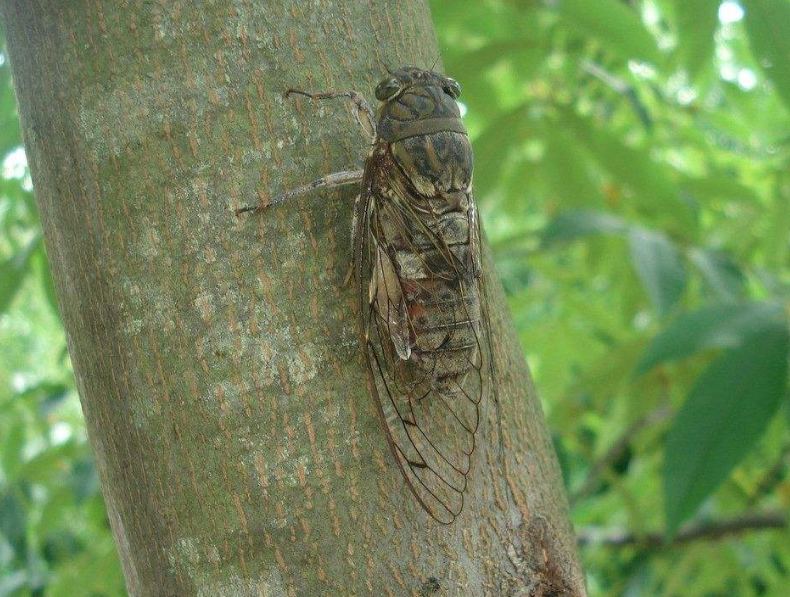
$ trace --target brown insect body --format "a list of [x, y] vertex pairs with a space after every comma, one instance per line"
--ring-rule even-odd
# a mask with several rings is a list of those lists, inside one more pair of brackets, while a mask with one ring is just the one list
[[406, 67], [394, 73], [378, 87], [377, 92], [388, 83], [399, 90], [383, 102], [378, 114], [377, 137], [363, 175], [363, 215], [358, 220], [356, 261], [361, 293], [370, 307], [362, 310], [362, 330], [380, 414], [393, 452], [412, 492], [426, 511], [439, 522], [451, 523], [461, 511], [480, 417], [480, 405], [490, 381], [488, 377], [480, 261], [479, 229], [476, 207], [471, 188], [474, 156], [456, 104], [457, 84], [436, 73]]
[[473, 155], [456, 100], [461, 92], [458, 83], [435, 72], [406, 67], [390, 73], [376, 88], [376, 96], [382, 103], [376, 117], [361, 95], [354, 91], [312, 93], [291, 89], [287, 93], [320, 99], [345, 98], [354, 104], [357, 121], [374, 140], [363, 171], [334, 172], [265, 203], [238, 209], [236, 213], [257, 212], [317, 189], [362, 183], [355, 206], [354, 263], [360, 300], [360, 335], [367, 362], [369, 383], [389, 446], [412, 494], [433, 519], [448, 525], [461, 513], [480, 421], [480, 405], [494, 385], [486, 302], [480, 263], [480, 231], [477, 210], [472, 191]]

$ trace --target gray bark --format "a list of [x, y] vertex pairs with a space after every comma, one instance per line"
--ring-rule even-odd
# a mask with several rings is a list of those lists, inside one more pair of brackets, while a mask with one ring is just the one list
[[[203, 0], [0, 0], [18, 97], [23, 133], [84, 413], [130, 594], [136, 597], [379, 595], [585, 595], [557, 464], [536, 396], [497, 283], [492, 308], [509, 475], [498, 467], [493, 409], [490, 405], [464, 514], [449, 528], [431, 523], [407, 492], [391, 459], [366, 386], [355, 325], [356, 295], [341, 284], [352, 256], [348, 238], [354, 189], [314, 195], [250, 219], [235, 219], [232, 210], [257, 197], [267, 198], [328, 172], [360, 166], [366, 147], [346, 107], [282, 99], [285, 87], [371, 90], [386, 65], [431, 65], [437, 53], [429, 12], [422, 0]], [[508, 501], [505, 483], [516, 499]]]

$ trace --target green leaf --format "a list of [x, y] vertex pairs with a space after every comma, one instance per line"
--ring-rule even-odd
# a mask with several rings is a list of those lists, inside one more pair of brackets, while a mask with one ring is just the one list
[[124, 595], [122, 574], [116, 548], [110, 536], [106, 534], [92, 540], [88, 546], [88, 550], [69, 559], [57, 568], [57, 573], [48, 585], [46, 592], [47, 597], [95, 597], [101, 595]]
[[90, 455], [73, 464], [70, 481], [78, 504], [91, 498], [94, 495], [99, 492], [99, 482], [93, 459]]
[[679, 527], [728, 476], [732, 470], [753, 446], [777, 411], [787, 390], [789, 333], [785, 325], [777, 324], [752, 335], [740, 346], [723, 353], [698, 379], [673, 423], [667, 438], [665, 464], [665, 498], [667, 534], [673, 537]]
[[532, 36], [521, 36], [511, 39], [495, 39], [481, 47], [465, 51], [454, 50], [445, 53], [446, 72], [463, 83], [462, 101], [469, 107], [469, 120], [490, 121], [502, 115], [503, 105], [513, 105], [506, 100], [512, 93], [502, 94], [503, 86], [510, 91], [509, 85], [496, 75], [499, 69], [504, 69], [523, 81], [529, 80], [542, 65], [547, 51], [547, 44], [539, 38]]
[[60, 312], [57, 300], [57, 296], [47, 255], [42, 242], [36, 254], [37, 267], [42, 290], [53, 313], [60, 319]]
[[562, 206], [574, 207], [583, 205], [600, 206], [604, 204], [603, 196], [600, 184], [593, 179], [590, 169], [590, 158], [574, 137], [562, 127], [546, 126], [544, 139], [545, 143], [545, 153], [541, 167], [541, 173], [547, 177], [549, 188]]
[[36, 237], [27, 247], [0, 264], [0, 315], [7, 310], [23, 282], [29, 271], [30, 257], [40, 243], [40, 237]]
[[478, 195], [482, 196], [487, 194], [501, 182], [503, 171], [510, 162], [511, 153], [513, 149], [520, 146], [528, 132], [528, 105], [522, 105], [496, 118], [474, 141], [474, 147], [475, 155], [479, 158], [475, 168], [475, 190]]
[[617, 0], [560, 0], [559, 13], [564, 23], [581, 35], [594, 38], [606, 49], [626, 60], [635, 59], [655, 63], [661, 62], [661, 56], [654, 38], [643, 24], [637, 12], [624, 3]]
[[53, 567], [86, 550], [85, 542], [69, 529], [60, 529], [47, 535], [42, 550], [42, 554], [48, 565]]
[[21, 144], [21, 136], [16, 108], [9, 64], [6, 59], [5, 65], [0, 66], [0, 162], [4, 158], [7, 153], [13, 148]]
[[773, 201], [769, 208], [770, 212], [768, 228], [765, 232], [765, 251], [767, 264], [773, 269], [778, 270], [787, 262], [790, 246], [788, 246], [788, 230], [790, 230], [790, 175], [785, 167], [785, 172], [781, 173], [776, 182]]
[[672, 242], [662, 234], [640, 228], [632, 228], [628, 234], [632, 262], [639, 278], [644, 288], [660, 317], [666, 317], [682, 296], [687, 282], [687, 271], [678, 251]]
[[784, 310], [779, 303], [755, 302], [738, 305], [716, 305], [703, 308], [677, 318], [655, 338], [645, 352], [637, 368], [637, 373], [642, 374], [663, 363], [686, 358], [704, 350], [740, 347], [749, 336], [779, 325], [787, 326]]
[[465, 75], [470, 76], [478, 76], [482, 72], [492, 68], [502, 61], [507, 60], [512, 60], [515, 56], [527, 53], [542, 56], [549, 49], [541, 46], [544, 40], [517, 38], [515, 39], [501, 39], [495, 40], [483, 46], [470, 51], [461, 53], [453, 57], [452, 63], [448, 61], [448, 67], [452, 67], [452, 72], [458, 74], [453, 76]]
[[746, 10], [745, 23], [752, 50], [767, 77], [774, 83], [778, 94], [789, 110], [790, 108], [790, 4], [785, 0], [741, 0]]
[[14, 550], [18, 558], [24, 558], [27, 544], [27, 513], [24, 505], [20, 500], [16, 492], [9, 488], [0, 498], [0, 533], [8, 542]]
[[556, 433], [552, 435], [552, 443], [559, 463], [564, 485], [566, 488], [570, 486], [571, 464], [570, 457], [568, 451], [565, 447], [562, 436]]
[[644, 350], [645, 339], [639, 338], [632, 341], [626, 341], [614, 346], [598, 358], [592, 361], [571, 387], [570, 394], [575, 395], [589, 394], [601, 405], [623, 388], [627, 384], [632, 381], [632, 373], [639, 360], [639, 355]]
[[745, 278], [739, 267], [725, 254], [701, 248], [694, 248], [688, 251], [689, 260], [693, 263], [705, 281], [707, 287], [716, 298], [723, 302], [734, 302], [744, 297], [744, 286]]
[[714, 36], [718, 23], [718, 10], [721, 0], [674, 0], [679, 42], [677, 52], [678, 56], [689, 72], [693, 80], [706, 68], [710, 68], [714, 49]]
[[79, 452], [79, 446], [73, 441], [69, 441], [63, 444], [47, 448], [25, 462], [20, 468], [17, 475], [18, 479], [25, 482], [45, 484], [57, 479], [59, 475], [67, 472], [70, 464]]
[[16, 474], [24, 460], [24, 449], [29, 433], [29, 429], [19, 408], [5, 409], [2, 415], [6, 426], [0, 436], [0, 468], [4, 478], [14, 479]]
[[0, 576], [0, 597], [15, 597], [23, 594], [19, 592], [29, 584], [29, 573], [27, 569], [20, 569]]
[[602, 211], [582, 209], [566, 211], [560, 214], [545, 227], [542, 236], [542, 245], [546, 247], [554, 244], [573, 241], [578, 239], [597, 234], [622, 234], [628, 229], [628, 225], [619, 217]]
[[640, 211], [653, 219], [666, 230], [677, 231], [687, 234], [696, 229], [696, 215], [690, 205], [682, 199], [678, 188], [672, 181], [672, 170], [670, 166], [656, 162], [648, 151], [628, 146], [612, 133], [594, 125], [589, 120], [578, 117], [569, 110], [563, 110], [562, 119], [565, 126], [573, 130], [579, 142], [585, 145], [591, 157], [617, 182], [628, 188], [634, 195], [634, 202]]
[[682, 186], [699, 200], [705, 202], [741, 202], [753, 204], [759, 200], [755, 189], [746, 186], [738, 181], [731, 178], [724, 172], [716, 172], [708, 176], [697, 178], [686, 176], [682, 178]]

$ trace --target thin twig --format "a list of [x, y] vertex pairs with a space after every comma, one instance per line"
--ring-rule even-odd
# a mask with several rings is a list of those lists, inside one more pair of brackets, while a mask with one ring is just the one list
[[644, 416], [629, 427], [623, 434], [597, 462], [593, 464], [580, 488], [571, 494], [569, 498], [571, 505], [575, 504], [589, 496], [596, 490], [603, 475], [623, 454], [634, 437], [647, 428], [662, 422], [670, 418], [673, 412], [669, 407], [660, 407]]
[[596, 63], [589, 61], [584, 61], [582, 65], [582, 69], [589, 74], [597, 78], [617, 93], [626, 98], [631, 105], [637, 116], [649, 132], [653, 126], [653, 120], [648, 109], [642, 101], [635, 86], [630, 84], [625, 80], [610, 73]]
[[786, 444], [781, 451], [777, 459], [771, 468], [766, 473], [758, 484], [756, 488], [747, 501], [747, 507], [753, 507], [763, 497], [782, 481], [790, 454], [790, 444]]
[[701, 540], [714, 540], [729, 536], [735, 536], [754, 531], [788, 529], [788, 514], [781, 509], [758, 512], [749, 512], [735, 518], [703, 523], [693, 523], [681, 530], [675, 539], [667, 543], [663, 534], [659, 532], [636, 534], [621, 530], [583, 529], [577, 535], [578, 545], [598, 545], [614, 547], [637, 546], [647, 550], [656, 550]]

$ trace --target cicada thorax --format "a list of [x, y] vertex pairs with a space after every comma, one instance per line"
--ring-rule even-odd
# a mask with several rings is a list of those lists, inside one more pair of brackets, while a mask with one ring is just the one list
[[384, 394], [384, 415], [407, 479], [423, 505], [438, 520], [450, 522], [460, 513], [479, 421], [479, 408], [485, 384], [480, 258], [476, 208], [471, 190], [473, 166], [472, 151], [454, 100], [436, 86], [416, 86], [397, 101], [385, 104], [379, 116], [379, 137], [368, 168], [370, 201], [369, 228], [372, 267], [368, 298], [376, 320], [373, 355], [383, 383], [378, 394]]

